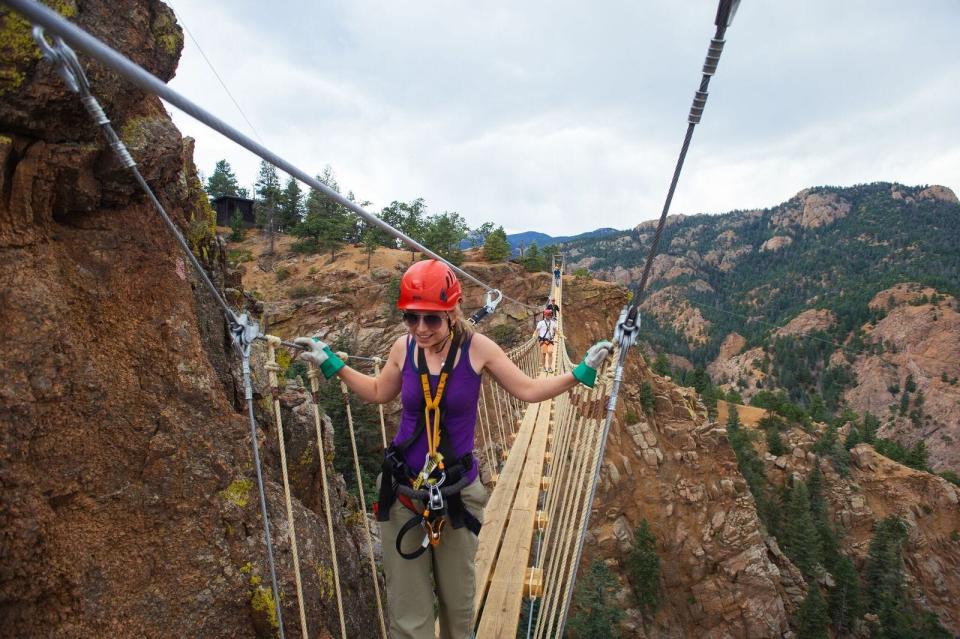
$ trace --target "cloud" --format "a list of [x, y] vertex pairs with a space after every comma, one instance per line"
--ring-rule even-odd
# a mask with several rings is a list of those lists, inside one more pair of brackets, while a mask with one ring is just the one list
[[[625, 2], [586, 9], [582, 3], [494, 3], [294, 2], [265, 4], [251, 0], [174, 4], [268, 146], [310, 173], [332, 164], [341, 185], [377, 206], [423, 196], [432, 211], [457, 210], [474, 226], [489, 219], [511, 230], [537, 230], [560, 235], [606, 226], [626, 228], [659, 215], [686, 125], [685, 120], [710, 36], [715, 3]], [[836, 3], [818, 0], [801, 5], [743, 4], [731, 30], [702, 125], [698, 126], [672, 209], [676, 213], [713, 212], [774, 205], [807, 186], [893, 180], [909, 183], [943, 183], [957, 190], [960, 57], [953, 35], [960, 26], [960, 12], [950, 0], [908, 6], [895, 1]], [[172, 85], [242, 130], [248, 128], [188, 38], [180, 70]], [[197, 138], [197, 164], [208, 172], [219, 158], [228, 159], [246, 185], [254, 180], [259, 160], [181, 115], [174, 118], [184, 132]]]

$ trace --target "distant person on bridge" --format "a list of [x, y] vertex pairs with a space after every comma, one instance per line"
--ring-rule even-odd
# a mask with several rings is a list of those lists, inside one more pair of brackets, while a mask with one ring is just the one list
[[548, 303], [545, 307], [546, 310], [551, 310], [555, 319], [559, 315], [560, 309], [559, 305], [555, 301], [552, 297]]
[[559, 267], [556, 267], [553, 272], [555, 285], [558, 286], [560, 285], [561, 275], [561, 271]]
[[[380, 376], [367, 376], [348, 366], [319, 338], [297, 338], [295, 342], [309, 350], [300, 356], [318, 366], [328, 380], [336, 374], [364, 402], [386, 403], [400, 396], [402, 411], [396, 436], [386, 452], [379, 484], [379, 500], [374, 508], [381, 526], [383, 558], [392, 639], [434, 639], [434, 591], [439, 603], [440, 638], [446, 639], [471, 638], [475, 587], [475, 557], [487, 491], [477, 479], [479, 469], [473, 454], [482, 373], [487, 373], [512, 395], [525, 402], [539, 402], [559, 395], [580, 383], [593, 387], [597, 370], [612, 350], [612, 343], [602, 340], [589, 349], [583, 361], [570, 373], [560, 376], [533, 379], [524, 374], [492, 339], [473, 331], [461, 312], [462, 288], [453, 271], [444, 262], [425, 260], [413, 264], [402, 277], [398, 305], [409, 333], [395, 340]], [[408, 498], [407, 493], [428, 491], [427, 501]], [[456, 493], [446, 494], [448, 488], [462, 486]]]
[[558, 322], [554, 319], [552, 309], [546, 308], [543, 312], [543, 317], [538, 323], [536, 327], [536, 334], [539, 344], [540, 351], [543, 358], [542, 365], [545, 372], [553, 372], [553, 362], [554, 356], [556, 335], [558, 327]]

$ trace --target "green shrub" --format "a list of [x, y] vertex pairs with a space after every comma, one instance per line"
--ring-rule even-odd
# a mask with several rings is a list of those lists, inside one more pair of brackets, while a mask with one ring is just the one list
[[290, 277], [291, 273], [286, 267], [280, 267], [275, 270], [275, 273], [277, 282], [282, 282]]
[[292, 299], [301, 299], [319, 294], [315, 286], [303, 285], [297, 285], [290, 288], [287, 295]]
[[660, 561], [656, 551], [656, 540], [646, 519], [642, 519], [635, 531], [633, 545], [626, 561], [626, 571], [627, 577], [631, 584], [637, 604], [641, 611], [648, 614], [656, 611], [660, 601]]
[[620, 638], [619, 622], [624, 613], [614, 600], [614, 594], [618, 587], [616, 579], [602, 561], [597, 559], [593, 561], [589, 569], [578, 580], [573, 600], [572, 613], [568, 626], [572, 636], [578, 639]]
[[655, 404], [655, 397], [652, 385], [649, 382], [645, 381], [641, 384], [640, 395], [640, 402], [643, 409], [646, 414], [652, 414]]
[[227, 260], [229, 265], [233, 267], [245, 262], [253, 261], [254, 258], [251, 251], [246, 249], [231, 249], [227, 251]]

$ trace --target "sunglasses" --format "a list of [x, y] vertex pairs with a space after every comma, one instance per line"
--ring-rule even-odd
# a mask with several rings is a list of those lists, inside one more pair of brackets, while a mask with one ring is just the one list
[[429, 329], [434, 330], [440, 328], [443, 324], [446, 318], [444, 315], [434, 314], [421, 314], [410, 312], [404, 312], [402, 316], [403, 322], [411, 329], [416, 328], [421, 321]]

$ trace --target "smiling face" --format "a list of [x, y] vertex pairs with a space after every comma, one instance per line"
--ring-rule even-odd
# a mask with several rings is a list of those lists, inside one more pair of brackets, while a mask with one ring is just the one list
[[403, 321], [418, 347], [425, 349], [435, 349], [441, 346], [450, 334], [452, 319], [449, 312], [433, 311], [408, 311], [403, 314]]

